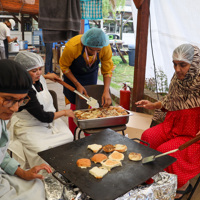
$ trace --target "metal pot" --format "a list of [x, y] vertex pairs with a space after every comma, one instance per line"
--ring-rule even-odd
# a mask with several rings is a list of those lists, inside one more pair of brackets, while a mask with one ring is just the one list
[[28, 49], [28, 41], [24, 40], [21, 40], [18, 42], [19, 46], [20, 51], [21, 50]]
[[21, 40], [17, 43], [19, 43], [19, 49], [22, 50], [24, 49], [24, 42], [25, 41]]
[[16, 42], [11, 42], [10, 44], [9, 42], [8, 48], [9, 52], [19, 52], [19, 44]]

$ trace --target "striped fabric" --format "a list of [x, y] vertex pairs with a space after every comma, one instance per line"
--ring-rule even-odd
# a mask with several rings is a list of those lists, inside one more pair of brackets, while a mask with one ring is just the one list
[[176, 75], [176, 72], [173, 76], [169, 87], [169, 91], [162, 102], [163, 107], [169, 111], [174, 111], [178, 110], [187, 109], [198, 107], [200, 107], [200, 90], [199, 92], [200, 86], [200, 50], [198, 47], [194, 46], [194, 54], [192, 62], [190, 67], [183, 80], [179, 80]]
[[81, 19], [85, 19], [92, 20], [102, 19], [103, 18], [102, 15], [102, 0], [80, 0], [81, 14], [82, 15]]
[[[174, 111], [193, 108], [200, 107], [200, 50], [197, 46], [193, 46], [194, 48], [194, 53], [192, 62], [190, 67], [183, 80], [179, 80], [176, 75], [176, 73], [175, 72], [172, 78], [171, 81], [169, 88], [169, 92], [168, 93], [161, 102], [164, 109], [168, 111]], [[160, 110], [156, 110], [154, 115], [153, 120], [163, 119], [165, 116]]]

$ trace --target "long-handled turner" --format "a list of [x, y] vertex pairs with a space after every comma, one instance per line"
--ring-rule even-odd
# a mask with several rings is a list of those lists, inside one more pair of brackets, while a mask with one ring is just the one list
[[142, 163], [145, 164], [151, 162], [153, 162], [156, 158], [164, 156], [168, 154], [173, 153], [179, 150], [181, 151], [182, 150], [186, 148], [199, 140], [200, 140], [200, 134], [198, 135], [192, 139], [183, 144], [176, 149], [157, 155], [153, 155], [148, 157], [143, 158]]
[[97, 100], [91, 97], [87, 97], [79, 92], [74, 88], [70, 85], [61, 80], [57, 80], [58, 84], [59, 83], [71, 91], [75, 93], [80, 96], [86, 100], [88, 105], [89, 105], [93, 108], [99, 108], [99, 104]]

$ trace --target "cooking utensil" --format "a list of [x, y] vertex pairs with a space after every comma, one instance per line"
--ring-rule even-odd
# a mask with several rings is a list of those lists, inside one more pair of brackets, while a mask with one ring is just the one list
[[[127, 124], [129, 120], [129, 116], [134, 115], [131, 112], [127, 111], [127, 115], [117, 116], [108, 117], [100, 118], [89, 119], [81, 120], [77, 119], [79, 118], [74, 118], [74, 121], [77, 126], [82, 130], [87, 129], [99, 128], [106, 127], [118, 126]], [[87, 109], [81, 109], [84, 110], [89, 110]]]
[[57, 80], [58, 84], [59, 83], [71, 91], [75, 93], [80, 96], [87, 101], [87, 104], [91, 106], [93, 108], [99, 108], [99, 104], [97, 100], [91, 97], [87, 97], [76, 90], [75, 88], [61, 80]]
[[148, 157], [146, 157], [142, 159], [142, 163], [144, 164], [155, 161], [155, 159], [169, 154], [172, 153], [176, 152], [176, 151], [180, 150], [180, 151], [186, 148], [199, 140], [200, 140], [200, 135], [197, 135], [197, 136], [183, 144], [176, 149], [157, 155], [153, 155]]
[[[171, 164], [177, 160], [172, 157], [168, 156], [161, 158], [151, 165], [142, 165], [141, 161], [136, 162], [128, 160], [128, 154], [131, 152], [141, 153], [143, 157], [146, 157], [153, 154], [158, 154], [158, 151], [145, 146], [109, 129], [105, 129], [104, 131], [90, 135], [90, 136], [65, 144], [61, 146], [46, 150], [42, 152], [39, 152], [39, 155], [56, 170], [63, 176], [78, 187], [83, 192], [90, 196], [94, 200], [113, 200], [129, 191], [136, 186], [143, 183], [150, 178], [156, 174], [164, 169]], [[101, 179], [97, 179], [90, 174], [88, 170], [95, 166], [100, 166], [100, 164], [95, 164], [93, 161], [91, 168], [87, 169], [82, 169], [76, 166], [76, 161], [81, 158], [91, 158], [94, 154], [91, 150], [86, 147], [91, 144], [99, 144], [103, 145], [112, 144], [123, 144], [127, 145], [127, 150], [124, 154], [124, 159], [122, 162], [122, 167], [118, 167], [114, 168], [107, 174]], [[110, 153], [104, 153], [108, 156]]]

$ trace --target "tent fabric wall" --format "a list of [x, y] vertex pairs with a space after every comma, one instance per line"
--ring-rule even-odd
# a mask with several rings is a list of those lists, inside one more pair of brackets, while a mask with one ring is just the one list
[[[149, 26], [148, 42], [147, 53], [146, 74], [146, 78], [154, 77], [154, 69], [152, 55], [152, 50], [151, 46], [150, 39], [152, 39], [152, 43], [155, 62], [156, 70], [161, 70], [167, 75], [168, 83], [169, 84], [174, 72], [172, 60], [172, 54], [174, 49], [178, 46], [185, 43], [190, 43], [199, 47], [200, 47], [200, 35], [199, 37], [200, 29], [199, 23], [200, 13], [199, 9], [200, 5], [199, 0], [195, 0], [191, 1], [187, 0], [151, 0], [150, 7], [150, 12], [151, 26]], [[137, 23], [137, 9], [132, 1], [132, 8], [134, 24], [136, 31]], [[151, 32], [152, 38], [150, 38], [150, 30]]]

